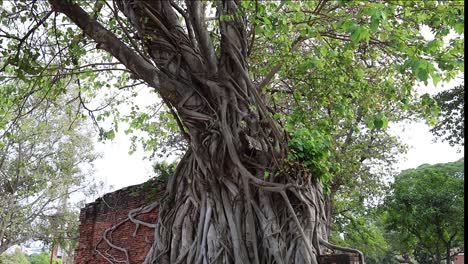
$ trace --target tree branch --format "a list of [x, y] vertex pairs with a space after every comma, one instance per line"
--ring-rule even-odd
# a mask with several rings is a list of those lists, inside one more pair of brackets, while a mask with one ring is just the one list
[[214, 49], [213, 45], [210, 38], [209, 33], [205, 25], [204, 12], [201, 1], [185, 1], [189, 11], [189, 16], [192, 20], [192, 23], [199, 48], [203, 55], [206, 61], [209, 68], [210, 73], [216, 74], [217, 70], [217, 60]]
[[72, 4], [68, 1], [64, 0], [49, 0], [53, 10], [64, 14], [68, 17], [91, 38], [96, 42], [98, 47], [103, 49], [110, 53], [128, 69], [134, 73], [140, 78], [146, 82], [152, 87], [156, 88], [161, 95], [172, 101], [178, 98], [175, 87], [169, 86], [159, 86], [160, 82], [159, 77], [161, 73], [156, 67], [145, 60], [128, 47], [116, 36], [111, 32], [105, 28], [98, 22], [90, 17], [78, 4]]
[[194, 31], [193, 26], [187, 13], [172, 0], [170, 0], [171, 5], [179, 14], [183, 16], [187, 30], [188, 35], [190, 40], [194, 47], [195, 45], [196, 47], [196, 42], [195, 35]]
[[[276, 73], [282, 68], [283, 64], [284, 63], [280, 63], [273, 67], [273, 68], [262, 81], [260, 84], [259, 84], [257, 89], [260, 90], [264, 87], [270, 83]], [[290, 50], [290, 52], [291, 52], [297, 49], [302, 41], [303, 41], [307, 38], [301, 36], [294, 41]]]

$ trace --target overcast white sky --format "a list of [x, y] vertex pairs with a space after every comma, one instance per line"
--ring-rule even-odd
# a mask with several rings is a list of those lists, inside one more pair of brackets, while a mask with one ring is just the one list
[[[425, 163], [432, 164], [449, 162], [458, 160], [464, 156], [464, 148], [458, 147], [451, 147], [448, 143], [440, 142], [434, 142], [434, 137], [430, 132], [430, 127], [423, 122], [419, 122], [415, 123], [394, 125], [390, 128], [394, 134], [398, 135], [409, 148], [408, 153], [404, 155], [398, 165], [398, 169], [401, 170], [413, 168]], [[449, 89], [464, 82], [461, 76], [444, 85], [433, 86], [431, 80], [426, 87], [424, 84], [417, 85], [416, 89], [420, 94], [424, 93], [435, 94], [443, 90]]]
[[430, 127], [421, 122], [422, 123], [414, 123], [406, 125], [402, 127], [395, 128], [394, 131], [401, 137], [402, 141], [408, 145], [409, 149], [407, 154], [403, 155], [397, 166], [399, 170], [414, 168], [425, 163], [431, 164], [451, 162], [459, 159], [463, 157], [464, 153], [462, 148], [457, 148], [449, 146], [447, 143], [433, 142], [434, 137], [432, 135], [429, 131]]

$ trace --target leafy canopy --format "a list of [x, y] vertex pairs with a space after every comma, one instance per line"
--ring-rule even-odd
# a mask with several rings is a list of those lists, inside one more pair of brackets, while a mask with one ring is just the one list
[[[391, 1], [387, 2], [319, 1], [243, 1], [241, 12], [248, 18], [250, 40], [249, 63], [251, 77], [265, 93], [277, 113], [276, 117], [294, 128], [298, 123], [305, 124], [310, 120], [318, 120], [307, 128], [325, 135], [332, 133], [336, 125], [357, 131], [386, 129], [388, 122], [403, 118], [399, 110], [417, 110], [433, 121], [437, 111], [430, 98], [418, 100], [413, 89], [414, 81], [447, 81], [454, 78], [463, 68], [464, 22], [462, 1]], [[70, 83], [78, 85], [84, 109], [103, 126], [101, 133], [103, 137], [112, 139], [119, 128], [119, 121], [127, 121], [131, 124], [125, 131], [130, 134], [142, 129], [147, 136], [134, 141], [140, 141], [148, 152], [158, 147], [177, 144], [181, 138], [175, 138], [178, 128], [168, 108], [160, 107], [143, 108], [128, 98], [138, 93], [137, 87], [143, 84], [117, 61], [97, 47], [65, 17], [54, 13], [46, 1], [25, 1], [3, 2], [1, 12], [1, 38], [0, 82], [5, 83], [22, 81], [31, 85], [3, 90], [0, 105], [6, 108], [32, 90], [52, 99], [68, 89]], [[143, 55], [142, 43], [132, 35], [128, 22], [116, 16], [116, 7], [108, 3], [83, 1], [79, 5], [131, 48]], [[86, 107], [89, 100], [97, 95], [99, 90], [105, 91], [107, 109]], [[216, 51], [219, 47], [217, 22], [210, 19], [207, 23]], [[121, 103], [129, 104], [130, 111], [121, 114], [112, 106]], [[423, 29], [434, 36], [429, 40], [422, 36]], [[121, 87], [117, 98], [112, 87]]]
[[464, 85], [459, 85], [452, 89], [446, 90], [436, 94], [435, 99], [442, 110], [437, 123], [430, 131], [438, 138], [449, 143], [452, 146], [464, 146]]
[[454, 162], [431, 165], [426, 164], [414, 169], [404, 171], [396, 177], [393, 186], [393, 192], [387, 196], [386, 205], [388, 213], [387, 225], [388, 230], [399, 233], [401, 244], [413, 249], [420, 263], [427, 263], [431, 261], [440, 261], [447, 250], [458, 247], [463, 248], [464, 244], [464, 159]]
[[91, 191], [93, 186], [88, 176], [92, 171], [92, 162], [97, 158], [88, 134], [83, 129], [83, 121], [73, 116], [69, 116], [66, 111], [69, 106], [48, 102], [36, 102], [40, 99], [33, 95], [26, 103], [36, 106], [36, 110], [23, 116], [18, 116], [8, 121], [9, 128], [0, 140], [0, 252], [5, 252], [10, 246], [21, 244], [31, 239], [49, 242], [56, 239], [65, 240], [75, 237], [77, 222], [75, 201], [71, 204], [69, 200], [72, 193]]

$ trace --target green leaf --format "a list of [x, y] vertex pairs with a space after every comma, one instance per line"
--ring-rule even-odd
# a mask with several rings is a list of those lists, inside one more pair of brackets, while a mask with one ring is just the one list
[[464, 30], [464, 23], [458, 23], [454, 25], [454, 27], [455, 31], [459, 34], [463, 34]]
[[431, 74], [431, 77], [433, 81], [433, 85], [436, 86], [437, 86], [437, 85], [439, 82], [440, 78], [440, 74], [434, 72], [434, 73]]
[[361, 69], [357, 69], [356, 72], [356, 76], [358, 80], [362, 80], [364, 76], [364, 71]]
[[412, 69], [417, 79], [417, 80], [426, 82], [428, 79], [430, 74], [432, 75], [434, 68], [432, 64], [425, 60], [421, 59], [417, 59], [412, 62]]
[[106, 139], [113, 140], [115, 138], [115, 134], [114, 130], [110, 130], [108, 131], [107, 131], [103, 133], [103, 137]]
[[370, 40], [370, 33], [368, 28], [360, 26], [356, 26], [358, 27], [355, 27], [351, 34], [351, 39], [353, 43], [358, 43], [362, 41], [366, 41], [366, 42]]
[[387, 117], [383, 114], [378, 114], [374, 119], [373, 124], [375, 128], [380, 129], [386, 129], [388, 126], [388, 121]]
[[280, 113], [275, 113], [273, 116], [274, 119], [279, 120], [283, 118], [283, 115]]
[[376, 32], [378, 29], [378, 27], [383, 16], [383, 12], [379, 10], [373, 9], [371, 11], [371, 19], [370, 28], [371, 32]]

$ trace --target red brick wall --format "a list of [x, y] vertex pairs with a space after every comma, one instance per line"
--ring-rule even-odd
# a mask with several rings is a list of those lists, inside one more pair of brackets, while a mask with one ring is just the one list
[[359, 258], [358, 254], [352, 253], [346, 253], [344, 254], [323, 255], [322, 255], [318, 257], [318, 262], [321, 264], [359, 264]]
[[[127, 187], [105, 195], [94, 202], [86, 205], [80, 212], [79, 243], [75, 253], [75, 264], [105, 264], [110, 263], [97, 253], [96, 248], [103, 254], [107, 253], [112, 255], [118, 260], [125, 260], [124, 254], [117, 250], [110, 248], [105, 241], [101, 239], [105, 230], [119, 223], [127, 217], [130, 210], [149, 204], [157, 198], [161, 197], [163, 188], [166, 187], [164, 183], [152, 180], [143, 184]], [[128, 251], [130, 263], [142, 263], [154, 239], [154, 230], [145, 226], [140, 226], [135, 233], [136, 226], [132, 222], [128, 221], [118, 227], [108, 235], [116, 246], [124, 248]], [[137, 216], [137, 218], [146, 222], [155, 223], [158, 209], [156, 209], [151, 212]]]
[[464, 261], [464, 255], [463, 253], [455, 256], [454, 257], [454, 264], [462, 264], [466, 263]]

